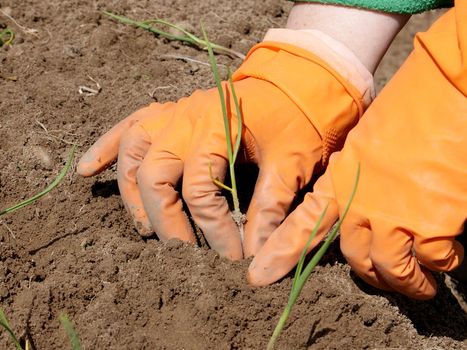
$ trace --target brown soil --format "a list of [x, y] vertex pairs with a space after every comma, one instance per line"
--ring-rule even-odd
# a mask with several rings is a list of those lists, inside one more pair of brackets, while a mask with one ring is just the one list
[[[173, 241], [162, 243], [154, 239], [142, 240], [123, 211], [112, 169], [95, 178], [85, 180], [70, 173], [59, 188], [34, 205], [2, 218], [0, 225], [0, 303], [21, 339], [29, 338], [35, 349], [70, 349], [66, 334], [57, 321], [59, 314], [66, 311], [75, 324], [85, 349], [264, 349], [286, 301], [291, 283], [290, 277], [266, 288], [250, 288], [243, 277], [249, 262], [232, 263], [219, 258], [214, 252]], [[26, 33], [0, 12], [0, 25], [8, 25], [18, 33], [14, 45], [0, 50], [0, 199], [1, 207], [7, 207], [45, 187], [61, 169], [72, 142], [80, 144], [79, 155], [104, 131], [131, 112], [155, 99], [159, 101], [173, 100], [188, 94], [196, 88], [206, 88], [213, 84], [209, 68], [197, 63], [173, 59], [164, 55], [180, 55], [207, 62], [205, 52], [155, 37], [149, 33], [116, 24], [98, 12], [105, 9], [136, 18], [164, 18], [197, 30], [200, 19], [204, 21], [212, 40], [243, 52], [260, 40], [267, 27], [283, 25], [291, 4], [280, 0], [253, 1], [126, 0], [122, 1], [90, 0], [0, 0], [0, 7], [25, 27], [38, 29], [38, 37]], [[467, 349], [467, 318], [456, 290], [448, 288], [443, 275], [438, 276], [441, 285], [439, 295], [430, 302], [417, 302], [392, 294], [384, 294], [359, 283], [334, 247], [304, 289], [278, 345], [279, 349], [309, 348], [314, 349]], [[416, 18], [397, 41], [378, 74], [378, 87], [385, 83], [409, 51], [411, 34], [426, 27], [437, 15], [430, 13]], [[83, 96], [78, 93], [79, 85], [96, 86], [89, 76], [103, 87], [97, 96]], [[0, 349], [13, 349], [7, 333], [0, 331]], [[238, 66], [240, 60], [219, 56], [222, 63]]]

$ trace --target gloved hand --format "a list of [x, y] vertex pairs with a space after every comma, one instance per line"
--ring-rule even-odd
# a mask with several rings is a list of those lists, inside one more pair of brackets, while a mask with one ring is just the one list
[[[267, 41], [253, 47], [243, 64], [233, 75], [236, 95], [240, 101], [243, 117], [244, 131], [241, 136], [245, 159], [259, 165], [259, 176], [248, 212], [243, 245], [245, 255], [254, 254], [284, 218], [297, 191], [309, 182], [314, 171], [322, 168], [331, 152], [342, 146], [346, 134], [357, 122], [364, 109], [364, 94], [322, 59], [305, 49], [286, 43]], [[96, 142], [82, 158], [78, 166], [78, 173], [84, 176], [92, 176], [103, 170], [118, 157], [117, 178], [121, 196], [140, 233], [146, 235], [154, 231], [163, 240], [174, 238], [195, 242], [195, 237], [175, 187], [183, 175], [183, 196], [195, 221], [202, 230], [210, 246], [222, 255], [236, 260], [243, 256], [241, 237], [229, 211], [227, 202], [213, 182], [209, 170], [211, 164], [214, 177], [222, 181], [225, 177], [227, 152], [223, 121], [218, 92], [213, 90], [197, 91], [191, 96], [175, 103], [153, 104], [136, 112], [118, 124]], [[232, 140], [236, 139], [236, 112], [229, 88], [224, 84], [229, 97], [227, 105], [231, 119]], [[362, 81], [349, 65], [347, 70], [342, 62], [337, 70], [357, 82]], [[311, 46], [319, 45], [319, 38]]]
[[352, 268], [363, 280], [379, 288], [398, 291], [410, 297], [422, 299], [433, 297], [436, 292], [436, 284], [429, 270], [448, 271], [456, 268], [463, 259], [463, 247], [455, 239], [461, 232], [467, 216], [467, 19], [467, 1], [456, 1], [456, 7], [436, 22], [428, 32], [416, 35], [414, 50], [402, 67], [368, 109], [359, 123], [349, 134], [342, 151], [332, 155], [326, 172], [315, 184], [314, 192], [307, 195], [304, 201], [271, 236], [252, 261], [248, 273], [248, 280], [255, 285], [264, 285], [274, 282], [289, 272], [295, 265], [303, 248], [323, 209], [329, 202], [329, 207], [318, 234], [311, 247], [316, 246], [342, 213], [352, 191], [358, 164], [362, 167], [356, 194], [341, 228], [341, 249]]

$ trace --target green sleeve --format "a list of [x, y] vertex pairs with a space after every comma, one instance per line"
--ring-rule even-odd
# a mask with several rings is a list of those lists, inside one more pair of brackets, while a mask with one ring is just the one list
[[433, 9], [445, 7], [452, 7], [454, 0], [291, 0], [295, 2], [310, 2], [332, 4], [336, 4], [345, 6], [358, 7], [373, 10], [388, 12], [408, 14], [414, 14]]

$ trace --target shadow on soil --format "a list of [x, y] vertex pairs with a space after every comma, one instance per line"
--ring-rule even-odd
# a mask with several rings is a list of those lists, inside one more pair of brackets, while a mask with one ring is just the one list
[[[444, 273], [435, 275], [438, 285], [438, 294], [434, 299], [427, 301], [418, 301], [393, 293], [385, 293], [364, 283], [352, 272], [350, 276], [360, 290], [368, 294], [383, 296], [403, 314], [411, 320], [418, 334], [425, 336], [444, 336], [460, 341], [467, 339], [467, 314], [459, 303], [459, 295], [465, 300], [467, 285], [466, 281], [461, 281], [456, 284], [458, 291], [453, 291], [452, 286], [447, 285]], [[239, 196], [244, 212], [247, 208], [252, 196], [259, 171], [256, 165], [248, 164], [241, 164], [238, 169], [240, 188]], [[92, 196], [106, 198], [116, 195], [120, 195], [116, 180], [94, 182], [92, 189]], [[319, 264], [320, 266], [333, 265], [337, 263], [347, 263], [342, 255], [339, 248], [339, 238], [337, 238]], [[316, 339], [334, 330], [326, 328], [317, 331], [319, 321], [312, 326], [307, 344], [313, 344]], [[312, 189], [309, 185], [299, 193], [291, 209], [295, 208], [303, 199], [304, 194]], [[198, 246], [208, 246], [204, 238], [198, 236]], [[466, 231], [458, 239], [465, 247], [466, 239]], [[286, 278], [293, 277], [294, 271], [293, 269]], [[228, 176], [224, 183], [230, 184]], [[312, 254], [308, 254], [309, 260]], [[230, 199], [229, 194], [225, 196]], [[180, 190], [180, 185], [176, 187]], [[185, 207], [186, 212], [189, 208]], [[453, 293], [457, 294], [457, 298]]]
[[91, 188], [92, 196], [95, 197], [99, 197], [108, 198], [115, 195], [120, 195], [118, 184], [116, 180], [109, 180], [105, 181], [97, 181], [93, 184]]
[[413, 300], [401, 295], [393, 293], [385, 293], [364, 283], [360, 278], [351, 272], [351, 277], [357, 286], [364, 292], [368, 294], [385, 296], [390, 303], [398, 308], [401, 313], [411, 320], [418, 334], [429, 337], [434, 336], [445, 336], [460, 341], [467, 339], [467, 314], [463, 309], [454, 295], [453, 292], [447, 285], [443, 274], [437, 274], [435, 277], [438, 284], [438, 293], [432, 300], [424, 301]]

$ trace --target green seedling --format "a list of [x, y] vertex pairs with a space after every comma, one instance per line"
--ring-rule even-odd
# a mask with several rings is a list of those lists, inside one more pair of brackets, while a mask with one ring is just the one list
[[[13, 212], [28, 205], [33, 203], [39, 199], [44, 196], [57, 186], [66, 175], [72, 163], [73, 159], [74, 153], [76, 146], [73, 146], [71, 150], [66, 163], [64, 167], [58, 175], [54, 180], [47, 188], [35, 195], [30, 198], [15, 205], [9, 208], [0, 211], [0, 216]], [[23, 349], [17, 338], [14, 333], [2, 309], [0, 309], [0, 325], [9, 333], [10, 337], [14, 343], [17, 350], [23, 350]], [[29, 350], [30, 344], [28, 340], [26, 340], [25, 347], [26, 350]], [[73, 350], [80, 349], [73, 347]], [[70, 337], [73, 343], [73, 338]]]
[[[65, 330], [70, 340], [72, 346], [72, 350], [82, 350], [79, 338], [76, 332], [72, 323], [69, 318], [66, 314], [61, 314], [59, 318], [61, 323]], [[17, 350], [29, 350], [31, 348], [29, 340], [26, 340], [25, 345], [25, 349], [21, 345], [18, 339], [14, 333], [4, 312], [0, 307], [0, 325], [6, 330], [13, 342]]]
[[[209, 44], [214, 51], [244, 59], [244, 55], [236, 51], [214, 43], [209, 43], [204, 38], [204, 40], [191, 33], [178, 25], [159, 19], [153, 19], [141, 21], [136, 21], [126, 17], [120, 16], [110, 12], [104, 11], [104, 14], [124, 24], [130, 25], [147, 30], [147, 31], [166, 38], [173, 41], [178, 41], [189, 44], [201, 49], [207, 50]], [[152, 25], [166, 26], [175, 29], [181, 33], [180, 35], [170, 33], [155, 27]]]
[[8, 45], [11, 45], [14, 39], [14, 33], [11, 29], [7, 28], [3, 29], [5, 30], [0, 31], [0, 47]]
[[29, 205], [33, 203], [50, 192], [52, 190], [60, 183], [67, 173], [72, 163], [76, 146], [73, 146], [70, 152], [67, 160], [65, 165], [61, 171], [49, 186], [42, 191], [31, 197], [9, 208], [0, 211], [0, 216], [13, 212], [19, 209]]
[[72, 346], [72, 350], [80, 350], [82, 349], [81, 345], [80, 340], [74, 327], [67, 314], [60, 314], [59, 319], [67, 334], [70, 340]]
[[232, 197], [234, 208], [232, 215], [239, 229], [242, 240], [243, 240], [243, 225], [245, 221], [245, 215], [241, 213], [236, 181], [235, 168], [235, 163], [240, 146], [243, 124], [243, 119], [242, 114], [233, 83], [230, 69], [228, 69], [228, 79], [229, 85], [236, 110], [237, 118], [237, 136], [235, 144], [231, 138], [229, 115], [226, 105], [225, 95], [212, 45], [208, 39], [206, 32], [203, 26], [201, 26], [209, 57], [210, 64], [218, 91], [222, 110], [227, 147], [227, 151], [231, 183], [231, 187], [227, 186], [217, 179], [213, 177], [211, 165], [209, 168], [211, 178], [216, 185], [230, 192]]
[[308, 240], [304, 248], [301, 253], [296, 269], [289, 298], [286, 306], [276, 326], [272, 336], [269, 341], [267, 348], [269, 350], [274, 349], [275, 344], [285, 325], [291, 311], [305, 284], [316, 266], [338, 234], [341, 225], [346, 216], [355, 195], [360, 175], [360, 165], [358, 165], [356, 177], [353, 189], [344, 211], [338, 222], [336, 223], [327, 236], [324, 242], [317, 252], [313, 256], [304, 269], [303, 268], [306, 255], [309, 248], [318, 231], [319, 228], [329, 206], [325, 207]]
[[23, 350], [23, 349], [18, 339], [15, 335], [9, 323], [3, 310], [3, 309], [0, 308], [0, 326], [1, 326], [6, 330], [14, 344], [17, 350]]

